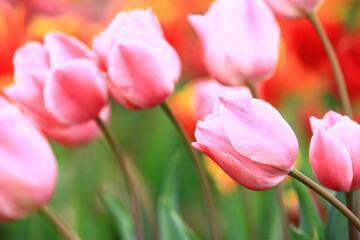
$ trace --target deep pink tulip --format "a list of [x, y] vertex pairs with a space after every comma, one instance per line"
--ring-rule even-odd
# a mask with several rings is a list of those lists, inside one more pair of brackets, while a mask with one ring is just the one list
[[160, 104], [173, 92], [174, 87], [180, 76], [181, 68], [181, 64], [178, 56], [175, 51], [166, 41], [158, 21], [150, 9], [144, 10], [140, 9], [128, 12], [122, 12], [117, 15], [106, 29], [101, 34], [94, 38], [93, 44], [93, 48], [98, 55], [109, 75], [108, 87], [114, 99], [122, 106], [129, 109], [137, 109], [150, 108]]
[[304, 17], [308, 14], [315, 12], [319, 6], [324, 0], [266, 0], [267, 2], [274, 11], [280, 15], [286, 18], [297, 18]]
[[245, 83], [250, 83], [254, 84], [268, 77], [273, 71], [277, 61], [279, 44], [280, 33], [278, 25], [271, 10], [263, 0], [218, 0], [213, 3], [208, 11], [204, 16], [198, 15], [189, 15], [188, 19], [199, 37], [203, 48], [203, 59], [209, 73], [216, 79], [222, 83], [228, 85], [237, 85]]
[[278, 111], [269, 104], [264, 101], [257, 99], [253, 99], [248, 91], [244, 90], [230, 92], [225, 96], [219, 98], [215, 104], [212, 114], [207, 116], [204, 121], [199, 121], [196, 128], [195, 135], [197, 142], [193, 143], [193, 146], [210, 157], [231, 177], [240, 184], [252, 190], [266, 190], [276, 185], [283, 180], [292, 169], [298, 154], [298, 143], [295, 134], [287, 123], [281, 116]]
[[[61, 139], [60, 142], [68, 145], [76, 145], [87, 141], [95, 137], [98, 130], [93, 120], [106, 105], [107, 99], [106, 75], [99, 69], [95, 56], [86, 46], [76, 39], [59, 32], [55, 32], [46, 34], [43, 45], [38, 42], [30, 42], [16, 51], [13, 61], [15, 70], [14, 75], [16, 83], [5, 90], [6, 94], [24, 108], [39, 124], [45, 133], [52, 132], [49, 136], [56, 140]], [[84, 132], [85, 136], [77, 136], [78, 141], [74, 141], [71, 129], [78, 129], [74, 132]], [[70, 139], [67, 141], [64, 135], [68, 135]]]
[[330, 110], [324, 117], [323, 119], [318, 119], [314, 117], [310, 117], [310, 122], [313, 133], [310, 144], [309, 156], [314, 175], [321, 184], [328, 188], [333, 190], [346, 192], [360, 188], [360, 150], [359, 146], [360, 142], [360, 125], [346, 116], [343, 116]]
[[35, 211], [48, 202], [53, 193], [56, 181], [57, 169], [55, 158], [47, 141], [30, 119], [14, 106], [10, 104], [0, 96], [0, 188], [0, 221], [9, 221], [22, 218]]

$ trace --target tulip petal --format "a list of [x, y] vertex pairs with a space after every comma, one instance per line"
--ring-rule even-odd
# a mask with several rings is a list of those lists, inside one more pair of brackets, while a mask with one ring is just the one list
[[192, 146], [207, 155], [216, 162], [221, 169], [226, 173], [234, 180], [243, 186], [249, 189], [259, 191], [266, 190], [276, 185], [282, 181], [288, 174], [285, 172], [270, 166], [257, 164], [253, 162], [252, 168], [243, 165], [243, 162], [238, 160], [238, 159], [227, 153], [200, 143], [195, 141]]
[[295, 18], [304, 17], [308, 14], [314, 12], [323, 1], [324, 0], [267, 0], [268, 3], [274, 11], [286, 18]]
[[352, 165], [349, 152], [343, 144], [337, 139], [332, 135], [326, 132], [323, 128], [319, 128], [315, 133], [311, 139], [309, 152], [310, 162], [315, 176], [320, 183], [326, 187], [333, 190], [338, 191], [349, 192], [353, 178]]
[[146, 30], [149, 33], [155, 33], [155, 34], [163, 37], [163, 33], [158, 20], [149, 7], [145, 11], [141, 9], [137, 9], [126, 12], [120, 12], [112, 21], [109, 25], [106, 30], [107, 33], [115, 35], [118, 34], [119, 29], [126, 27], [131, 26], [135, 28], [142, 29]]
[[350, 155], [353, 177], [351, 185], [352, 189], [351, 190], [360, 188], [360, 149], [359, 145], [360, 141], [360, 125], [355, 122], [350, 120], [348, 121], [340, 122], [328, 129], [328, 133], [335, 137], [343, 146], [345, 146]]
[[52, 32], [46, 34], [44, 38], [44, 47], [49, 53], [51, 67], [54, 68], [61, 66], [65, 64], [70, 60], [81, 58], [88, 58], [92, 59], [90, 51], [87, 46], [75, 38], [60, 32]]
[[[95, 120], [91, 120], [84, 123], [71, 126], [59, 126], [57, 127], [44, 125], [40, 125], [41, 129], [47, 137], [63, 145], [70, 147], [77, 147], [85, 144], [93, 140], [99, 136], [100, 130]], [[110, 114], [110, 106], [108, 105], [101, 110], [100, 114], [100, 118], [104, 121], [108, 121]]]
[[46, 122], [50, 124], [57, 125], [59, 124], [57, 120], [49, 113], [45, 106], [43, 96], [43, 88], [45, 80], [49, 74], [49, 70], [45, 69], [31, 68], [23, 69], [25, 68], [19, 68], [15, 70], [14, 76], [15, 80], [15, 83], [4, 90], [5, 94], [11, 99], [20, 104], [24, 110], [28, 111], [31, 116], [35, 118], [37, 121]]
[[0, 219], [6, 221], [21, 218], [31, 213], [47, 202], [52, 195], [56, 181], [57, 169], [55, 158], [47, 141], [40, 133], [31, 120], [26, 117], [18, 109], [1, 99], [0, 100], [0, 144], [0, 203], [1, 207], [0, 212]]
[[249, 159], [240, 154], [234, 149], [232, 147], [223, 129], [220, 117], [216, 112], [208, 115], [205, 122], [199, 121], [195, 132], [195, 136], [197, 141], [193, 146], [213, 159], [229, 176], [242, 185], [253, 190], [264, 190], [272, 187], [280, 182], [284, 178], [287, 176], [287, 172], [264, 164], [260, 164]]
[[272, 73], [277, 61], [280, 35], [279, 27], [269, 7], [261, 0], [223, 0], [214, 2], [205, 16], [195, 15], [189, 15], [188, 19], [202, 42], [205, 64], [210, 74], [223, 83], [229, 85], [238, 85], [248, 81], [255, 83], [265, 78]]
[[48, 54], [43, 47], [40, 42], [28, 42], [26, 45], [18, 49], [15, 53], [13, 60], [13, 64], [15, 68], [25, 68], [29, 67], [36, 68], [48, 68], [49, 66]]
[[225, 86], [221, 84], [217, 81], [213, 79], [206, 81], [200, 81], [196, 83], [194, 87], [195, 89], [195, 106], [197, 119], [204, 120], [206, 116], [210, 114], [212, 111], [216, 98], [220, 96], [226, 95], [226, 93], [230, 91], [243, 90], [250, 90], [246, 87], [231, 87]]
[[110, 56], [108, 70], [112, 83], [117, 87], [116, 92], [112, 94], [120, 94], [126, 99], [134, 105], [141, 108], [148, 108], [153, 107], [163, 102], [168, 95], [172, 92], [180, 74], [180, 63], [176, 52], [164, 42], [162, 48], [151, 45], [141, 41], [130, 41], [124, 42], [113, 48]]
[[244, 80], [241, 76], [242, 72], [239, 71], [234, 64], [229, 58], [225, 46], [226, 44], [222, 42], [222, 40], [217, 32], [216, 34], [216, 29], [211, 28], [206, 21], [203, 16], [195, 15], [189, 15], [188, 19], [190, 23], [198, 35], [202, 43], [204, 55], [204, 59], [205, 65], [209, 73], [217, 80], [224, 84], [229, 85], [235, 85], [244, 82]]
[[340, 114], [330, 110], [324, 115], [323, 119], [318, 119], [314, 117], [310, 117], [310, 121], [311, 129], [313, 133], [319, 128], [322, 127], [326, 130], [337, 123], [337, 122], [344, 121], [350, 121], [350, 118], [346, 116], [344, 116]]
[[107, 91], [105, 81], [103, 75], [91, 61], [87, 59], [77, 59], [69, 62], [65, 65], [54, 70], [46, 82], [44, 88], [44, 98], [45, 104], [49, 112], [51, 112], [56, 119], [64, 124], [77, 124], [85, 122], [95, 118], [106, 103], [107, 99]]
[[242, 155], [247, 157], [256, 162], [270, 165], [288, 172], [293, 168], [298, 152], [298, 143], [295, 135], [288, 123], [284, 120], [277, 110], [264, 101], [257, 99], [252, 99], [251, 94], [247, 91], [238, 91], [236, 92], [230, 92], [222, 101], [219, 107], [221, 119], [224, 129], [233, 147]]
[[121, 39], [125, 38], [132, 39], [141, 39], [145, 41], [150, 42], [152, 38], [163, 38], [163, 33], [159, 23], [156, 17], [152, 12], [149, 7], [146, 11], [138, 9], [127, 12], [121, 12], [114, 18], [105, 31], [100, 34], [94, 38], [92, 46], [106, 67], [108, 64], [108, 60], [112, 47], [118, 44]]

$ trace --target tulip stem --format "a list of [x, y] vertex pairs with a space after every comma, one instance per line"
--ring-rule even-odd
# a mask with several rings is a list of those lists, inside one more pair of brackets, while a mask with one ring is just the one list
[[219, 239], [219, 235], [218, 230], [216, 223], [214, 203], [213, 202], [212, 195], [209, 182], [204, 170], [203, 166], [202, 166], [198, 155], [194, 148], [191, 145], [190, 141], [185, 133], [174, 115], [171, 110], [164, 101], [161, 105], [162, 110], [164, 111], [175, 127], [179, 133], [192, 159], [201, 182], [202, 186], [205, 196], [206, 205], [208, 206], [209, 212], [210, 226], [212, 233], [212, 239], [217, 240]]
[[136, 239], [140, 240], [144, 238], [142, 238], [142, 226], [141, 218], [139, 210], [139, 204], [136, 186], [135, 182], [130, 172], [131, 170], [127, 158], [127, 156], [124, 151], [120, 148], [118, 143], [117, 143], [115, 138], [100, 118], [99, 117], [95, 120], [102, 131], [105, 138], [107, 142], [114, 154], [123, 171], [126, 183], [129, 189], [131, 202], [130, 207], [131, 205], [131, 213], [133, 218], [135, 229], [134, 228]]
[[323, 27], [317, 17], [315, 13], [312, 13], [307, 15], [307, 17], [315, 29], [320, 38], [323, 45], [327, 54], [331, 65], [333, 70], [334, 75], [340, 96], [341, 104], [345, 115], [350, 116], [348, 117], [352, 118], [352, 110], [347, 90], [345, 82], [341, 68], [334, 50], [328, 37]]
[[332, 195], [327, 191], [319, 185], [296, 169], [295, 167], [292, 171], [290, 171], [288, 175], [298, 180], [321, 196], [330, 203], [336, 208], [346, 217], [347, 217], [350, 222], [360, 231], [360, 221], [351, 211]]
[[285, 210], [283, 198], [283, 183], [279, 183], [275, 188], [276, 188], [277, 198], [278, 202], [279, 212], [281, 220], [283, 235], [283, 240], [291, 240], [289, 239], [289, 235], [288, 226], [289, 226], [288, 221]]
[[78, 235], [63, 218], [56, 213], [49, 205], [46, 205], [40, 209], [41, 214], [45, 217], [47, 218], [47, 219], [54, 227], [63, 238], [67, 240], [79, 240], [81, 239]]
[[[357, 240], [358, 238], [358, 234], [356, 230], [353, 225], [352, 225], [350, 221], [348, 221], [349, 240]], [[346, 193], [346, 197], [347, 207], [350, 211], [354, 213], [353, 200], [353, 192], [351, 191]]]
[[241, 187], [240, 189], [243, 202], [244, 206], [245, 222], [246, 220], [248, 231], [249, 229], [249, 234], [248, 238], [254, 240], [259, 240], [258, 231], [259, 233], [258, 228], [254, 215], [254, 201], [252, 193], [252, 191], [244, 187]]

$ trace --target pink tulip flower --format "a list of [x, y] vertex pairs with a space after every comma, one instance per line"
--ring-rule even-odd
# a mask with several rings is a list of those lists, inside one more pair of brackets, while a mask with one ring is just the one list
[[228, 92], [233, 91], [242, 90], [246, 90], [250, 92], [249, 88], [243, 86], [239, 87], [233, 87], [225, 86], [213, 79], [209, 80], [204, 80], [196, 82], [194, 88], [194, 102], [195, 112], [197, 120], [204, 120], [206, 116], [210, 114], [212, 110], [214, 103], [219, 96], [225, 96]]
[[277, 13], [281, 16], [291, 19], [303, 17], [316, 11], [317, 9], [323, 1], [324, 0], [266, 0], [270, 7]]
[[10, 104], [0, 96], [0, 188], [0, 221], [9, 221], [22, 218], [35, 211], [48, 202], [53, 193], [56, 182], [57, 168], [55, 158], [47, 141], [30, 119], [14, 106]]
[[271, 10], [263, 0], [218, 0], [213, 3], [208, 11], [204, 16], [198, 15], [189, 15], [188, 19], [200, 39], [203, 50], [203, 59], [209, 73], [217, 80], [226, 85], [236, 85], [249, 83], [254, 84], [268, 77], [273, 71], [277, 62], [278, 54], [280, 33], [278, 25]]
[[[99, 69], [95, 56], [86, 46], [76, 39], [59, 32], [47, 33], [44, 39], [44, 44], [37, 42], [30, 42], [16, 51], [13, 61], [15, 70], [14, 74], [15, 80], [15, 84], [6, 89], [5, 92], [9, 97], [20, 105], [37, 121], [45, 133], [52, 132], [49, 136], [67, 145], [76, 145], [88, 141], [97, 135], [98, 129], [93, 119], [98, 116], [100, 112], [105, 107], [107, 100], [107, 89], [105, 79], [105, 74]], [[80, 133], [83, 132], [86, 136], [77, 136], [77, 141], [74, 141], [73, 133]], [[69, 136], [64, 138], [64, 134]], [[69, 141], [65, 140], [69, 137]]]
[[254, 190], [266, 190], [276, 185], [283, 180], [292, 169], [298, 154], [298, 143], [295, 135], [291, 128], [281, 116], [278, 111], [269, 104], [264, 101], [257, 99], [253, 99], [250, 93], [244, 90], [230, 92], [223, 97], [218, 98], [214, 106], [212, 113], [206, 117], [204, 121], [199, 121], [196, 128], [195, 135], [197, 142], [192, 143], [194, 147], [207, 155], [212, 159], [232, 178], [240, 184], [247, 188]]
[[122, 12], [117, 15], [106, 29], [101, 34], [94, 38], [93, 45], [94, 51], [98, 54], [103, 66], [107, 71], [109, 76], [108, 85], [111, 94], [116, 101], [122, 106], [129, 109], [137, 109], [150, 108], [160, 104], [173, 92], [175, 85], [179, 78], [181, 70], [181, 64], [178, 56], [175, 51], [166, 41], [158, 21], [150, 9], [144, 10], [139, 9], [128, 12]]
[[310, 144], [309, 156], [314, 175], [319, 182], [326, 187], [333, 190], [347, 192], [360, 188], [360, 150], [359, 146], [360, 140], [360, 125], [346, 116], [343, 116], [330, 110], [324, 117], [323, 119], [318, 119], [314, 117], [310, 117], [310, 122], [313, 133]]

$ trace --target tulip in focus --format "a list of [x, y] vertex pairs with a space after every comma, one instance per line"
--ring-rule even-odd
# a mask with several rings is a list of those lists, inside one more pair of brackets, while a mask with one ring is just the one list
[[174, 113], [176, 117], [184, 129], [190, 139], [195, 140], [194, 133], [196, 126], [197, 121], [206, 119], [204, 118], [211, 113], [215, 101], [218, 97], [226, 95], [228, 91], [243, 90], [251, 91], [246, 87], [237, 87], [225, 86], [221, 84], [214, 79], [203, 79], [189, 82], [182, 90], [174, 93], [169, 102], [170, 106]]
[[237, 85], [250, 83], [254, 84], [268, 77], [273, 71], [277, 61], [280, 35], [279, 28], [271, 10], [263, 0], [217, 0], [211, 6], [209, 10], [204, 16], [198, 15], [189, 15], [188, 19], [199, 37], [203, 47], [203, 59], [210, 75], [225, 85]]
[[316, 11], [317, 9], [323, 1], [324, 0], [266, 0], [269, 5], [270, 5], [272, 9], [280, 15], [286, 18], [298, 18], [303, 17]]
[[314, 117], [310, 117], [310, 122], [313, 133], [310, 144], [309, 156], [314, 175], [321, 184], [330, 189], [338, 191], [348, 192], [360, 188], [360, 150], [359, 146], [360, 140], [360, 125], [346, 116], [343, 116], [330, 110], [324, 117], [323, 119], [318, 119]]
[[176, 52], [165, 40], [159, 23], [149, 7], [146, 11], [139, 9], [127, 12], [122, 12], [117, 15], [106, 29], [101, 34], [94, 38], [93, 44], [93, 48], [98, 55], [109, 76], [108, 85], [110, 92], [115, 100], [122, 106], [129, 109], [137, 109], [150, 108], [160, 104], [173, 92], [175, 85], [179, 78], [181, 70], [181, 64], [178, 56]]
[[46, 139], [35, 126], [31, 120], [18, 109], [0, 96], [0, 172], [0, 221], [9, 221], [22, 218], [35, 211], [48, 202], [53, 193], [56, 181], [57, 169], [55, 158], [49, 145]]
[[15, 84], [5, 89], [5, 93], [16, 102], [38, 122], [41, 128], [48, 136], [68, 145], [76, 145], [87, 141], [96, 136], [98, 129], [94, 120], [105, 107], [107, 100], [107, 91], [105, 81], [105, 74], [101, 72], [97, 65], [96, 59], [92, 52], [83, 44], [76, 39], [59, 32], [49, 33], [45, 36], [43, 45], [39, 42], [30, 42], [21, 48], [17, 50], [13, 59]]
[[207, 155], [217, 163], [227, 174], [240, 184], [247, 188], [254, 190], [266, 190], [280, 183], [288, 174], [293, 169], [298, 152], [298, 143], [295, 135], [288, 123], [284, 120], [277, 110], [264, 101], [257, 99], [253, 99], [251, 95], [248, 91], [241, 90], [230, 92], [223, 97], [218, 98], [211, 114], [206, 117], [204, 121], [199, 121], [196, 128], [195, 135], [197, 142], [192, 143], [194, 147]]
[[[191, 140], [195, 140], [194, 132], [196, 128], [196, 122], [199, 120], [204, 120], [206, 116], [210, 114], [212, 111], [213, 106], [216, 99], [221, 96], [225, 96], [229, 91], [244, 90], [251, 91], [246, 87], [233, 87], [225, 86], [212, 79], [193, 81], [187, 84], [182, 91], [175, 93], [169, 101], [170, 106], [181, 125]], [[205, 156], [204, 163], [209, 174], [214, 180], [221, 193], [226, 194], [232, 194], [236, 189], [236, 182], [231, 179], [225, 172], [209, 158]]]

